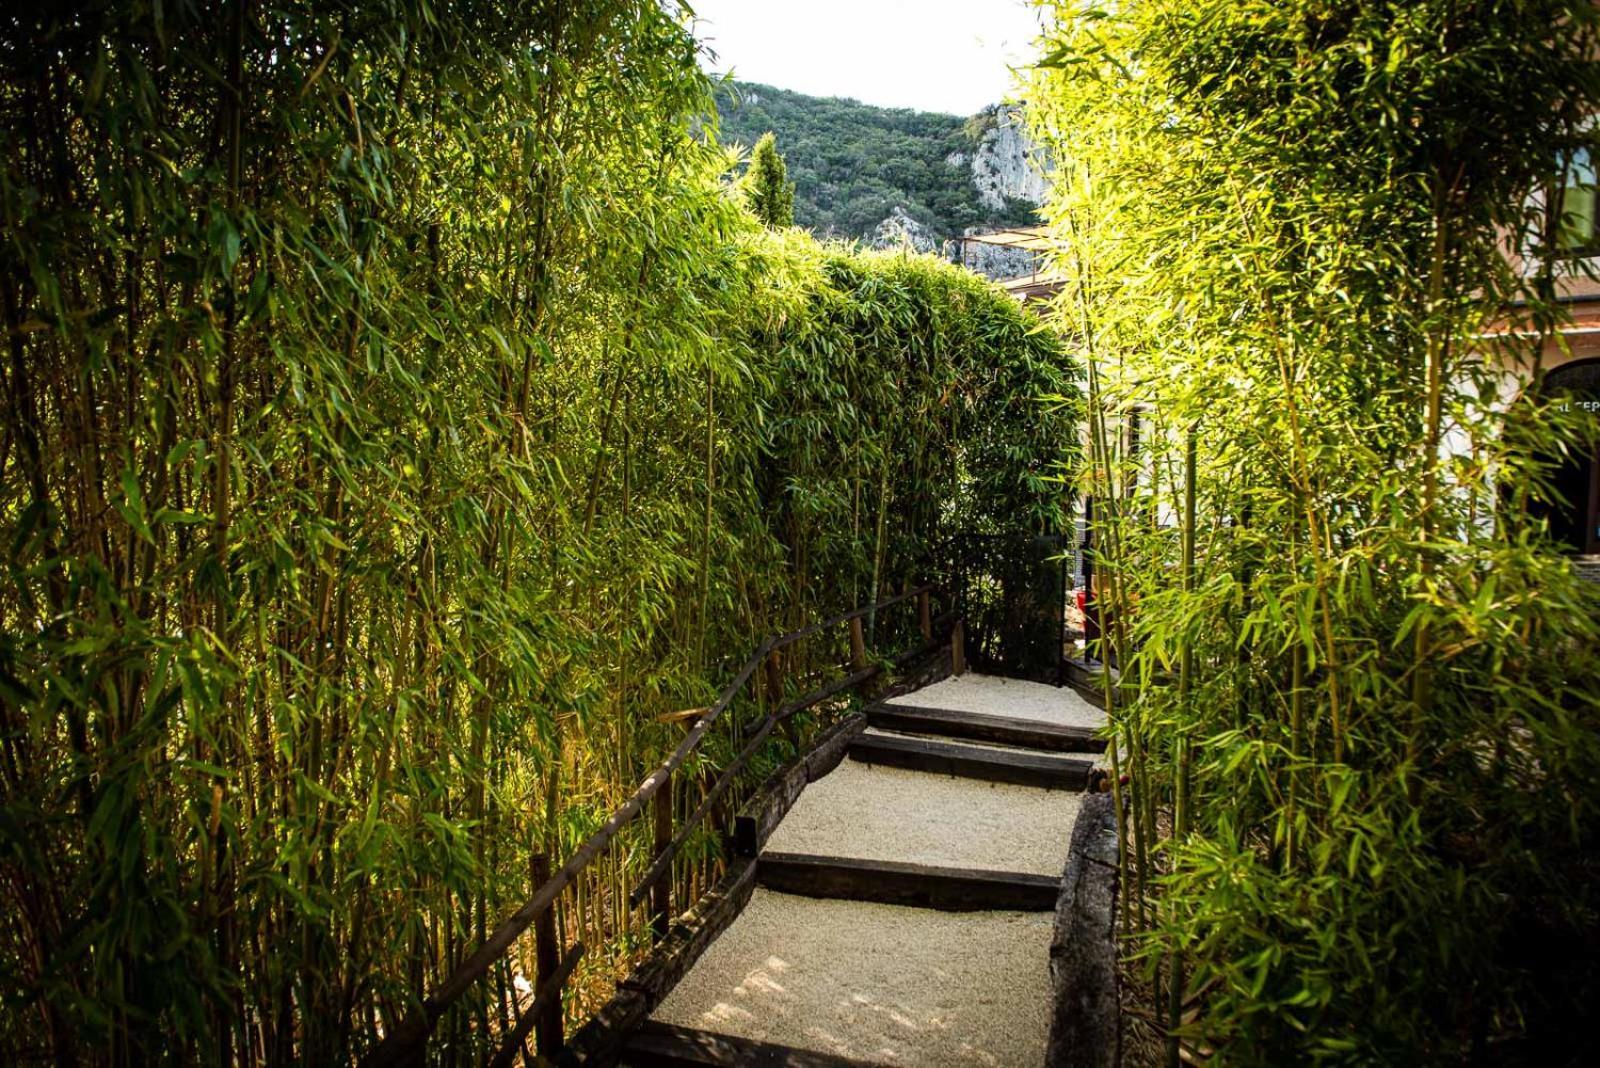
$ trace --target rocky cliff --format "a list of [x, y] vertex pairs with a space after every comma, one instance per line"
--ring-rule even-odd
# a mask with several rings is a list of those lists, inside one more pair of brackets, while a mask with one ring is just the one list
[[[972, 185], [982, 206], [992, 212], [1015, 211], [1019, 204], [1041, 205], [1049, 191], [1045, 175], [1049, 161], [1027, 134], [1024, 116], [1016, 106], [995, 105], [969, 120], [966, 129], [974, 144], [971, 151], [957, 150], [944, 157], [945, 166], [970, 172]], [[939, 243], [933, 230], [908, 214], [903, 205], [897, 204], [865, 239], [870, 246], [881, 248], [906, 248], [925, 253], [939, 247], [942, 255], [992, 279], [1014, 278], [1035, 272], [1039, 263], [1034, 252], [949, 238]], [[994, 231], [995, 225], [965, 226], [962, 237]]]
[[931, 230], [907, 213], [903, 206], [895, 205], [889, 214], [864, 241], [873, 248], [886, 248], [905, 249], [917, 252], [932, 252], [939, 245]]
[[1038, 206], [1045, 200], [1047, 185], [1044, 174], [1049, 162], [1028, 135], [1020, 108], [997, 104], [976, 117], [982, 132], [970, 160], [972, 179], [982, 205], [996, 212], [1005, 208], [1008, 200], [1021, 200]]

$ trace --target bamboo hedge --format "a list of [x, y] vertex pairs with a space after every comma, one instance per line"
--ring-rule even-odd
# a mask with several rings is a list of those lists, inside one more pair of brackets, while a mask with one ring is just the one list
[[1121, 779], [1124, 944], [1134, 972], [1158, 992], [1133, 1004], [1168, 1064], [1577, 1064], [1588, 1054], [1600, 924], [1600, 600], [1549, 538], [1550, 459], [1594, 449], [1594, 419], [1542, 396], [1539, 384], [1567, 313], [1555, 283], [1587, 268], [1558, 255], [1545, 195], [1573, 151], [1591, 142], [1600, 93], [1593, 5], [1573, 2], [1143, 0], [1127, 3], [1046, 3], [1050, 26], [1027, 90], [1032, 116], [1060, 163], [1050, 215], [1065, 289], [1056, 313], [1088, 363], [1090, 451], [1078, 483], [1094, 501], [1095, 564], [1109, 630], [1100, 653], [1122, 669], [1106, 692]]
[[[734, 159], [715, 143], [709, 87], [683, 18], [650, 0], [331, 4], [270, 0], [165, 5], [128, 1], [9, 12], [0, 19], [0, 285], [7, 342], [0, 463], [0, 910], [0, 1045], [15, 1061], [330, 1064], [358, 1058], [528, 893], [536, 859], [562, 856], [625, 796], [679, 736], [658, 714], [703, 705], [761, 637], [926, 579], [941, 538], [962, 527], [1059, 525], [1076, 438], [1070, 405], [1040, 418], [1034, 400], [1076, 392], [1077, 363], [1033, 318], [974, 276], [927, 258], [864, 253], [762, 228], [739, 202]], [[648, 919], [625, 895], [648, 861], [648, 839], [634, 834], [558, 902], [562, 930], [590, 948], [566, 1011], [580, 1017], [650, 942]], [[435, 1058], [475, 1064], [515, 1007], [533, 952], [525, 944], [440, 1027]], [[708, 834], [676, 868], [679, 902], [717, 875], [719, 843]], [[799, 683], [845, 658], [826, 644], [785, 665]], [[737, 734], [709, 747], [700, 774], [731, 753]]]

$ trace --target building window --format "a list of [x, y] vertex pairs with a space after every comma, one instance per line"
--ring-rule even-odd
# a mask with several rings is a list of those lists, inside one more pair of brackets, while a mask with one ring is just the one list
[[[1600, 555], [1600, 440], [1570, 441], [1568, 449], [1547, 453], [1541, 458], [1546, 470], [1547, 492], [1536, 493], [1527, 505], [1530, 517], [1544, 521], [1552, 540], [1569, 553], [1593, 556]], [[1600, 359], [1587, 359], [1568, 363], [1548, 373], [1544, 381], [1540, 397], [1561, 406], [1580, 405], [1589, 410], [1600, 408]]]
[[1581, 147], [1565, 158], [1562, 176], [1555, 200], [1559, 215], [1555, 222], [1557, 248], [1565, 254], [1580, 255], [1600, 253], [1600, 234], [1597, 230], [1597, 182], [1595, 151], [1590, 147]]

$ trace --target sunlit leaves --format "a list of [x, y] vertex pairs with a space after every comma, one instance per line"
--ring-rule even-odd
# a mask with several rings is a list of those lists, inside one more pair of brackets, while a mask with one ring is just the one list
[[[1030, 112], [1061, 162], [1050, 210], [1065, 289], [1058, 315], [1095, 361], [1109, 453], [1079, 476], [1084, 492], [1127, 501], [1098, 508], [1099, 573], [1127, 627], [1125, 700], [1115, 725], [1132, 764], [1134, 805], [1136, 902], [1152, 926], [1136, 947], [1151, 960], [1173, 952], [1190, 967], [1183, 1038], [1227, 1063], [1392, 1062], [1468, 1057], [1474, 1042], [1516, 1043], [1533, 1011], [1577, 1014], [1597, 981], [1589, 966], [1529, 967], [1518, 945], [1531, 928], [1581, 939], [1595, 912], [1592, 866], [1572, 853], [1595, 848], [1572, 814], [1600, 809], [1595, 595], [1547, 541], [1527, 502], [1549, 497], [1549, 457], [1595, 436], [1533, 396], [1508, 374], [1564, 316], [1540, 263], [1507, 254], [1538, 246], [1540, 193], [1555, 161], [1600, 105], [1590, 4], [1149, 2], [1045, 5], [1057, 16], [1030, 84]], [[1199, 580], [1187, 591], [1178, 580], [1182, 442], [1192, 428], [1198, 440]], [[1166, 840], [1182, 734], [1196, 745], [1189, 835]], [[1175, 671], [1187, 653], [1198, 667], [1188, 702], [1177, 699]]]

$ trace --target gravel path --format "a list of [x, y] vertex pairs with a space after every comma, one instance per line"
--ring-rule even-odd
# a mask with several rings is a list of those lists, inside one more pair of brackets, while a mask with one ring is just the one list
[[766, 845], [774, 851], [909, 862], [944, 866], [1061, 875], [1081, 794], [980, 781], [845, 761], [829, 775], [807, 786]]
[[[1050, 912], [953, 912], [789, 895], [758, 889], [740, 916], [708, 949], [653, 1015], [658, 1021], [890, 1065], [1001, 1068], [1038, 1065], [1043, 1061], [1051, 1009], [1048, 954], [1054, 915]], [[831, 773], [806, 787], [766, 844], [776, 851], [1060, 876], [1083, 795], [845, 761]], [[1105, 717], [1070, 689], [968, 673], [893, 700], [903, 703], [1085, 727], [1099, 727]]]
[[892, 699], [888, 702], [1028, 719], [1070, 726], [1099, 727], [1105, 722], [1104, 712], [1090, 704], [1070, 687], [1056, 687], [1038, 683], [969, 673], [962, 676], [947, 678], [915, 692]]
[[1042, 1064], [1052, 1000], [1047, 966], [1053, 914], [1008, 912], [953, 913], [850, 901], [813, 899], [758, 890], [737, 920], [709, 949], [653, 1016], [664, 1022], [893, 1065], [1010, 1067]]

